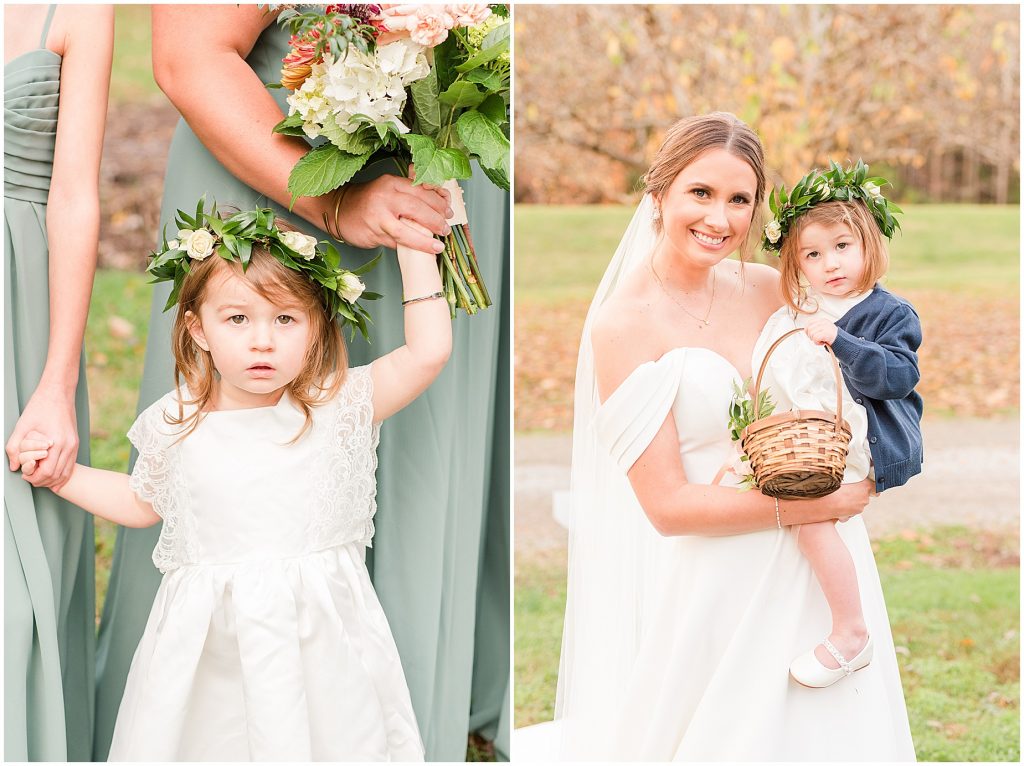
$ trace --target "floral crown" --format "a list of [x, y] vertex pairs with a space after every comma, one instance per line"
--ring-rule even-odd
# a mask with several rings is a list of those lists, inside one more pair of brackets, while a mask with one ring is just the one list
[[316, 238], [296, 231], [283, 231], [275, 225], [275, 213], [269, 208], [240, 211], [226, 218], [220, 218], [215, 201], [209, 213], [205, 212], [205, 196], [199, 200], [194, 218], [179, 209], [176, 216], [177, 238], [168, 241], [164, 231], [162, 247], [151, 254], [147, 270], [154, 278], [151, 283], [173, 281], [173, 287], [163, 311], [170, 309], [177, 301], [181, 287], [193, 261], [201, 261], [214, 254], [226, 260], [240, 262], [244, 272], [249, 265], [254, 246], [267, 251], [283, 265], [302, 274], [323, 288], [324, 306], [331, 320], [340, 315], [343, 324], [349, 324], [352, 338], [357, 330], [368, 340], [367, 323], [372, 321], [368, 312], [357, 301], [361, 298], [369, 300], [378, 299], [380, 295], [366, 290], [359, 277], [375, 266], [381, 255], [357, 269], [347, 270], [340, 268], [341, 255], [331, 243], [320, 244]]
[[798, 181], [788, 195], [784, 184], [769, 195], [769, 206], [774, 218], [765, 226], [761, 245], [763, 250], [778, 253], [794, 221], [815, 206], [830, 201], [860, 201], [864, 202], [883, 235], [889, 240], [901, 226], [892, 214], [904, 212], [894, 203], [884, 198], [880, 188], [889, 184], [886, 179], [879, 177], [868, 177], [869, 166], [859, 159], [854, 166], [847, 170], [831, 160], [827, 171], [813, 170]]

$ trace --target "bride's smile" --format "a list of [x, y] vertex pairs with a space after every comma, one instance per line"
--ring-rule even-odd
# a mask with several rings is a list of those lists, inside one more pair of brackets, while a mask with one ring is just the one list
[[748, 163], [726, 150], [717, 148], [707, 150], [678, 174], [660, 200], [661, 219], [664, 233], [663, 255], [678, 265], [706, 269], [737, 249], [747, 236], [752, 220], [757, 179]]

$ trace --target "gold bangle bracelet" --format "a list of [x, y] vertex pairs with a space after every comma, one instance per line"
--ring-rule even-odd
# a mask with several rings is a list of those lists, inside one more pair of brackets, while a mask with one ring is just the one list
[[333, 215], [333, 228], [327, 212], [323, 212], [322, 217], [325, 231], [334, 239], [340, 243], [345, 244], [345, 241], [341, 235], [338, 217], [342, 202], [349, 188], [346, 184], [335, 191], [335, 201]]

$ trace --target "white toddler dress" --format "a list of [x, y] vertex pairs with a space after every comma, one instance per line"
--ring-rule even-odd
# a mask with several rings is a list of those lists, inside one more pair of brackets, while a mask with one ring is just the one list
[[302, 427], [304, 415], [286, 393], [274, 407], [208, 412], [193, 433], [178, 441], [179, 428], [164, 421], [164, 411], [177, 415], [176, 392], [165, 395], [141, 414], [127, 435], [140, 452], [129, 485], [162, 516], [164, 525], [152, 559], [164, 575], [130, 670], [115, 727], [109, 758], [114, 761], [354, 760], [358, 761], [423, 760], [423, 749], [396, 645], [363, 563], [373, 533], [379, 424], [373, 422], [370, 366], [352, 368], [337, 398], [312, 409], [313, 425], [296, 443], [289, 444]]

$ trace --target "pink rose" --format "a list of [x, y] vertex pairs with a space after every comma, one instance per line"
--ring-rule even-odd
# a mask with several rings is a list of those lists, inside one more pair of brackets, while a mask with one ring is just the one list
[[396, 4], [382, 6], [379, 18], [388, 32], [407, 32], [413, 41], [424, 46], [433, 47], [447, 39], [449, 29], [456, 26], [455, 19], [447, 10], [447, 6], [434, 5]]
[[455, 26], [462, 27], [466, 27], [475, 26], [481, 23], [491, 15], [491, 11], [488, 5], [479, 3], [468, 3], [464, 4], [453, 4], [447, 6], [449, 13], [455, 18]]

